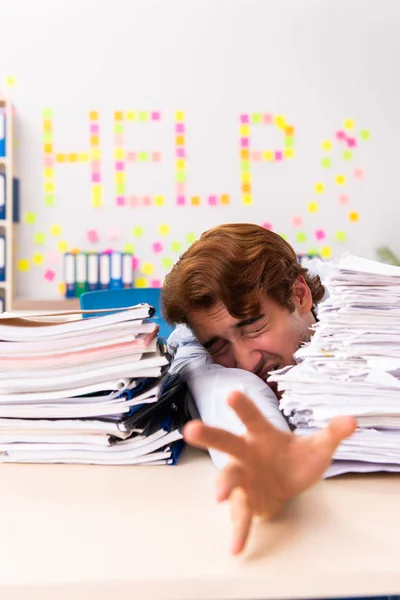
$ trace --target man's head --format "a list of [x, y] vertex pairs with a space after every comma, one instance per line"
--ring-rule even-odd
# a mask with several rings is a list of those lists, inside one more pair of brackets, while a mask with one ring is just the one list
[[311, 307], [323, 298], [324, 289], [318, 277], [312, 277], [299, 264], [295, 253], [291, 246], [278, 235], [257, 225], [249, 224], [226, 224], [214, 228], [206, 232], [186, 251], [166, 277], [162, 293], [165, 317], [171, 323], [187, 323], [218, 365], [240, 368], [254, 372], [265, 380], [268, 371], [293, 363], [293, 354], [303, 341], [308, 341], [310, 334], [309, 327], [314, 321]]

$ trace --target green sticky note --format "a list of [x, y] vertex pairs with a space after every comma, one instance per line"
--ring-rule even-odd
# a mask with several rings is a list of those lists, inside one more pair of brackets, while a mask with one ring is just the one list
[[186, 180], [186, 173], [183, 171], [180, 171], [176, 172], [176, 181], [179, 183], [184, 183]]
[[143, 227], [139, 226], [135, 226], [133, 229], [133, 236], [138, 237], [142, 237], [143, 235]]
[[259, 113], [253, 113], [251, 117], [252, 123], [261, 123], [262, 119], [262, 115]]
[[39, 233], [39, 232], [34, 234], [34, 243], [38, 245], [43, 245], [45, 242], [46, 237], [44, 233]]
[[116, 194], [119, 196], [123, 196], [125, 193], [125, 184], [121, 183], [117, 183], [115, 187]]
[[123, 248], [123, 252], [129, 254], [134, 254], [135, 250], [135, 248], [134, 244], [126, 243]]
[[292, 147], [294, 144], [294, 138], [291, 136], [287, 136], [286, 138], [285, 136], [284, 143], [285, 147]]
[[361, 129], [360, 134], [361, 139], [365, 140], [369, 140], [370, 138], [370, 132], [367, 130], [362, 130]]
[[321, 163], [322, 167], [327, 168], [329, 168], [330, 167], [332, 163], [331, 164], [331, 159], [327, 157], [323, 157], [325, 158], [322, 158]]
[[316, 248], [312, 248], [307, 251], [307, 254], [311, 256], [315, 256], [318, 255], [318, 250]]
[[45, 202], [45, 206], [54, 206], [55, 204], [55, 196], [52, 194], [48, 195], [45, 195], [45, 199], [44, 197]]
[[28, 224], [34, 224], [36, 221], [36, 214], [32, 212], [26, 212], [24, 216], [24, 222]]
[[307, 236], [305, 232], [298, 232], [296, 236], [296, 238], [299, 243], [303, 243], [306, 242], [307, 238]]
[[180, 252], [182, 249], [182, 244], [178, 241], [173, 241], [171, 244], [171, 248], [173, 252]]
[[114, 124], [114, 133], [118, 135], [122, 134], [123, 132], [123, 123], [119, 122], [118, 122]]
[[52, 113], [51, 109], [44, 109], [42, 113], [43, 119], [51, 119], [52, 117]]
[[347, 238], [346, 233], [343, 231], [337, 231], [335, 235], [336, 240], [339, 242], [345, 242]]
[[140, 111], [139, 114], [139, 120], [143, 122], [146, 121], [148, 121], [149, 117], [148, 111]]
[[246, 160], [242, 160], [241, 163], [241, 171], [244, 172], [249, 172], [251, 169], [250, 161]]
[[346, 160], [351, 160], [352, 156], [352, 154], [351, 150], [344, 150], [343, 154], [343, 158]]
[[149, 159], [149, 153], [147, 152], [141, 151], [143, 152], [139, 152], [138, 155], [139, 161], [144, 162], [148, 161]]
[[195, 233], [191, 232], [186, 235], [186, 239], [189, 244], [191, 244], [195, 241], [197, 240], [197, 235]]
[[170, 269], [172, 267], [173, 263], [172, 259], [165, 257], [162, 261], [162, 266], [166, 269]]
[[53, 133], [50, 131], [44, 131], [43, 134], [43, 141], [46, 143], [51, 143], [53, 140]]

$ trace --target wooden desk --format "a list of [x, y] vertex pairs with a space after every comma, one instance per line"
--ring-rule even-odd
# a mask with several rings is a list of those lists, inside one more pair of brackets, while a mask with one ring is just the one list
[[321, 483], [290, 504], [280, 519], [271, 524], [259, 523], [254, 529], [247, 552], [237, 559], [229, 555], [230, 526], [227, 507], [214, 502], [214, 483], [216, 472], [207, 455], [191, 449], [178, 467], [114, 467], [1, 465], [0, 470], [0, 599], [5, 600], [23, 599], [44, 600], [131, 598], [135, 600], [161, 599], [278, 598], [303, 598], [400, 593], [400, 477], [391, 475], [346, 477]]

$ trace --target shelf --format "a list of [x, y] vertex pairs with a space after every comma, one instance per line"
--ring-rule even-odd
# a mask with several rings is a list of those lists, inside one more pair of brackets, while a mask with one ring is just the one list
[[80, 303], [78, 298], [68, 299], [63, 298], [59, 299], [39, 299], [17, 297], [13, 299], [12, 306], [12, 311], [16, 310], [49, 311], [55, 311], [78, 310], [80, 309]]

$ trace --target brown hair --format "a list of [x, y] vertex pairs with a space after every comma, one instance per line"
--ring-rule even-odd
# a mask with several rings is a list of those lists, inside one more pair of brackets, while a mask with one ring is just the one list
[[319, 302], [324, 294], [324, 289], [318, 276], [311, 276], [298, 262], [296, 254], [293, 249], [282, 237], [260, 226], [252, 224], [225, 224], [206, 231], [180, 258], [166, 277], [162, 292], [162, 299], [164, 316], [169, 323], [188, 323], [188, 316], [191, 311], [209, 309], [222, 302], [234, 318], [245, 319], [258, 315], [260, 311], [260, 301], [266, 294], [282, 306], [293, 312], [295, 307], [291, 299], [293, 285], [299, 275], [303, 276], [312, 293], [313, 304]]

